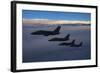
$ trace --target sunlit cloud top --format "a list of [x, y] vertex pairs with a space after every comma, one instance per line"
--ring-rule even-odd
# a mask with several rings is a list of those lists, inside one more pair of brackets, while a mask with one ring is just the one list
[[84, 21], [74, 20], [55, 20], [43, 19], [23, 19], [22, 22], [24, 24], [29, 24], [33, 25], [36, 24], [40, 24], [44, 25], [47, 24], [51, 25], [62, 24], [90, 24], [92, 22], [88, 21]]

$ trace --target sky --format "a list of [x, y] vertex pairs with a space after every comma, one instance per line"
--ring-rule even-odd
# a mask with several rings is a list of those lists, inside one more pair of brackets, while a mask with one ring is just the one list
[[44, 19], [57, 20], [72, 20], [85, 21], [90, 21], [91, 19], [90, 20], [91, 16], [90, 18], [91, 14], [90, 13], [86, 13], [72, 12], [63, 12], [49, 11], [43, 11], [29, 10], [23, 10], [22, 13], [22, 18], [25, 19]]
[[90, 13], [86, 13], [72, 12], [64, 12], [50, 11], [46, 11], [32, 10], [23, 10], [22, 13], [23, 24], [29, 24], [27, 25], [32, 24], [30, 25], [37, 24], [52, 24], [50, 25], [59, 24], [91, 24], [91, 20], [90, 22], [91, 18], [90, 20], [91, 16], [91, 14]]

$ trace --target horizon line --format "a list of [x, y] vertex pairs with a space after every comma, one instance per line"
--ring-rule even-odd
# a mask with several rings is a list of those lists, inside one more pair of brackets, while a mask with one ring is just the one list
[[91, 24], [91, 21], [84, 21], [80, 20], [82, 21], [78, 20], [57, 20], [45, 19], [36, 19], [38, 18], [34, 19], [27, 19], [23, 18], [22, 21], [23, 24], [32, 24], [30, 25], [39, 24], [45, 24], [43, 25], [48, 24], [54, 25], [59, 24]]

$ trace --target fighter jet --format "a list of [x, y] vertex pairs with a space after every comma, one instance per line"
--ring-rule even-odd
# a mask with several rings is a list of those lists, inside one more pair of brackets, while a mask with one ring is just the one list
[[40, 30], [35, 32], [30, 33], [32, 34], [30, 35], [42, 35], [47, 36], [52, 35], [56, 35], [60, 33], [59, 31], [60, 31], [61, 26], [59, 26], [53, 31]]
[[81, 47], [83, 43], [83, 42], [78, 43], [80, 44], [75, 44], [75, 43], [70, 46], [71, 47]]
[[53, 38], [47, 41], [65, 41], [69, 40], [69, 38], [70, 34], [69, 34], [63, 38]]
[[58, 44], [61, 46], [68, 46], [74, 44], [75, 40], [71, 41], [73, 42], [65, 42]]
[[65, 43], [61, 43], [58, 45], [62, 46], [66, 45], [64, 46], [76, 47], [81, 47], [83, 43], [84, 42], [80, 42], [80, 44], [75, 44], [75, 40], [71, 41], [73, 42], [68, 43], [64, 42]]

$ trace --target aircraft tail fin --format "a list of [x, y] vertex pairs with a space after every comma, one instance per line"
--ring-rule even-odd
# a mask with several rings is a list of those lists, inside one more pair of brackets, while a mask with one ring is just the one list
[[65, 36], [65, 38], [69, 38], [70, 34], [67, 34], [69, 35]]
[[80, 44], [80, 47], [83, 43], [82, 41]]
[[62, 26], [58, 26], [54, 31], [55, 32], [59, 32], [61, 27]]
[[75, 44], [75, 40], [74, 41], [73, 39], [72, 44]]

